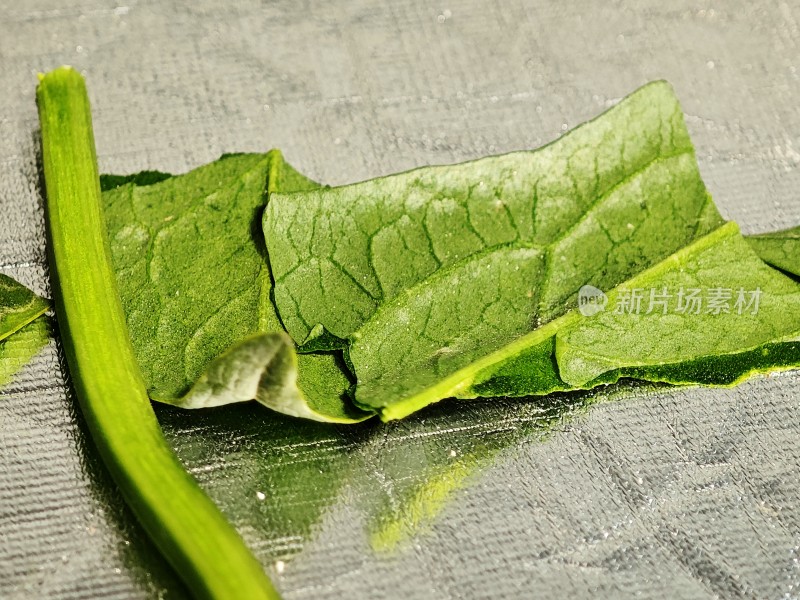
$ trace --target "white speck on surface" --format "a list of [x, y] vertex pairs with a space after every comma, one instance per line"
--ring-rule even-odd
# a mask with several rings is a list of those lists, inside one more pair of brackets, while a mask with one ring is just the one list
[[449, 452], [450, 457], [456, 457], [457, 455], [457, 451], [453, 449]]
[[710, 70], [715, 68], [715, 64], [714, 61], [710, 60], [706, 63], [707, 68], [710, 69]]
[[263, 492], [259, 491], [257, 491], [256, 494], [257, 499], [261, 501], [265, 500], [266, 496]]
[[278, 560], [275, 564], [275, 568], [278, 574], [282, 574], [285, 568], [285, 564], [284, 561]]

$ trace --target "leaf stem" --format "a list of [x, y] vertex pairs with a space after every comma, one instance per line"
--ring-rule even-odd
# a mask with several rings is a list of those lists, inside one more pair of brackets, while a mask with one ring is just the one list
[[75, 392], [93, 438], [108, 469], [141, 524], [196, 597], [220, 599], [268, 599], [279, 598], [263, 570], [232, 526], [184, 469], [164, 439], [149, 400], [133, 352], [110, 261], [110, 253], [100, 201], [100, 189], [89, 102], [83, 77], [70, 67], [62, 67], [41, 76], [37, 94], [41, 130], [49, 231], [49, 244], [57, 320]]

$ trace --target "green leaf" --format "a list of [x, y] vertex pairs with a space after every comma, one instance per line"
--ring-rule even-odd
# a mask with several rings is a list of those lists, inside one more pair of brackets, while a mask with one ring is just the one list
[[[637, 91], [606, 113], [543, 148], [446, 166], [428, 167], [338, 188], [322, 188], [287, 165], [276, 150], [266, 155], [232, 154], [180, 177], [154, 172], [103, 178], [114, 263], [136, 352], [153, 399], [192, 409], [255, 399], [285, 414], [344, 424], [364, 419], [377, 410], [384, 419], [398, 418], [445, 397], [512, 396], [591, 387], [630, 375], [655, 381], [724, 383], [746, 375], [745, 363], [758, 372], [797, 363], [790, 340], [770, 338], [751, 348], [752, 337], [727, 354], [720, 349], [713, 369], [697, 347], [669, 363], [640, 364], [607, 351], [608, 367], [581, 382], [570, 369], [589, 360], [575, 358], [592, 350], [565, 341], [576, 322], [577, 295], [583, 285], [609, 290], [636, 277], [719, 227], [723, 222], [701, 180], [679, 104], [668, 84], [658, 81]], [[761, 235], [767, 262], [793, 265], [792, 247]], [[358, 376], [351, 404], [349, 370]]]
[[[527, 348], [508, 360], [498, 361], [478, 374], [465, 396], [545, 394], [555, 390], [588, 389], [602, 383], [612, 383], [623, 377], [676, 384], [732, 385], [753, 374], [795, 368], [800, 362], [800, 285], [765, 265], [739, 234], [735, 224], [729, 223], [610, 292], [606, 309], [587, 318], [575, 310], [548, 325], [546, 339], [535, 332], [527, 337]], [[678, 310], [679, 295], [685, 299], [690, 290], [700, 290], [700, 304], [688, 310]], [[639, 312], [627, 312], [621, 298], [629, 299], [638, 295], [644, 298]], [[725, 299], [718, 313], [709, 303], [709, 292], [713, 297]], [[650, 289], [656, 302], [650, 309]]]
[[[359, 405], [381, 410], [383, 418], [400, 416], [441, 398], [464, 393], [476, 374], [475, 364], [574, 308], [579, 288], [588, 283], [607, 290], [612, 288], [677, 251], [723, 222], [702, 183], [678, 102], [668, 84], [657, 82], [640, 89], [603, 115], [541, 149], [482, 159], [460, 165], [424, 168], [353, 185], [291, 194], [272, 194], [263, 223], [275, 282], [275, 300], [286, 329], [298, 343], [320, 328], [351, 343], [348, 353], [358, 378], [355, 397]], [[541, 351], [552, 362], [552, 348]], [[542, 342], [553, 337], [544, 329]]]
[[0, 388], [11, 382], [18, 371], [34, 357], [47, 343], [51, 337], [51, 326], [47, 317], [41, 316], [21, 328], [14, 334], [0, 341]]
[[756, 252], [764, 261], [773, 266], [795, 276], [800, 278], [800, 226], [782, 231], [749, 236], [747, 239]]
[[492, 248], [515, 244], [538, 248], [545, 253], [547, 276], [536, 290], [542, 320], [558, 315], [589, 274], [601, 277], [596, 283], [609, 287], [624, 280], [634, 268], [645, 268], [721, 222], [700, 178], [680, 108], [668, 83], [658, 82], [642, 88], [602, 116], [541, 149], [486, 158], [458, 165], [427, 167], [347, 186], [291, 194], [273, 193], [264, 217], [264, 229], [275, 285], [275, 300], [285, 327], [296, 342], [302, 343], [317, 324], [338, 338], [347, 338], [368, 321], [379, 307], [436, 272]]
[[270, 300], [271, 283], [260, 226], [267, 189], [310, 189], [318, 186], [287, 165], [277, 150], [266, 154], [231, 154], [184, 175], [156, 180], [134, 176], [116, 186], [102, 193], [114, 266], [134, 349], [152, 399], [191, 409], [256, 399], [274, 409], [291, 415], [333, 422], [353, 422], [370, 416], [344, 400], [350, 383], [334, 353], [297, 357]]
[[[739, 233], [735, 223], [729, 223], [653, 268], [627, 282], [624, 289], [609, 295], [609, 304], [613, 306], [622, 292], [629, 298], [631, 290], [652, 290], [668, 304], [637, 314], [614, 310], [606, 310], [560, 332], [556, 341], [556, 356], [561, 378], [571, 386], [582, 387], [603, 374], [613, 371], [643, 379], [676, 383], [702, 383], [708, 385], [730, 385], [760, 368], [750, 360], [730, 360], [738, 356], [763, 351], [763, 356], [771, 356], [769, 370], [778, 370], [780, 366], [791, 366], [800, 360], [800, 285], [763, 264]], [[700, 290], [707, 305], [697, 304], [698, 311], [675, 311], [681, 291]], [[772, 346], [786, 343], [793, 352], [788, 365], [775, 364]], [[689, 361], [703, 361], [703, 374], [694, 373], [683, 364]]]
[[49, 308], [50, 303], [10, 277], [0, 273], [0, 341], [16, 332], [41, 315]]
[[[734, 223], [729, 223], [633, 278], [608, 295], [609, 306], [615, 306], [623, 293], [649, 294], [667, 305], [645, 302], [633, 313], [608, 309], [588, 319], [575, 309], [533, 331], [525, 328], [525, 304], [502, 306], [493, 314], [471, 312], [462, 306], [465, 298], [487, 307], [498, 298], [510, 303], [515, 297], [503, 291], [511, 287], [523, 298], [524, 282], [537, 274], [527, 272], [507, 251], [495, 266], [481, 264], [475, 276], [449, 273], [426, 290], [412, 290], [413, 303], [396, 303], [379, 312], [359, 333], [349, 355], [360, 377], [355, 399], [396, 399], [383, 405], [382, 418], [398, 418], [446, 396], [462, 397], [545, 394], [557, 390], [586, 389], [624, 377], [680, 384], [732, 385], [755, 373], [793, 368], [800, 364], [800, 285], [765, 265], [745, 242]], [[693, 289], [716, 296], [718, 307], [698, 305], [699, 312], [676, 312], [677, 296]], [[463, 348], [444, 345], [443, 339], [452, 339], [452, 331], [461, 332]], [[404, 319], [402, 315], [417, 315], [420, 320]], [[407, 339], [415, 334], [423, 337], [419, 342]], [[435, 360], [418, 360], [436, 352]], [[487, 284], [489, 277], [503, 286]], [[528, 267], [533, 261], [520, 261]]]

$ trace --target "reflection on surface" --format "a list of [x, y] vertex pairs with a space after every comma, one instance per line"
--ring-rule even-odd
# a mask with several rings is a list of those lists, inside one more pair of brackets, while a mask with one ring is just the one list
[[537, 442], [561, 426], [577, 412], [587, 407], [597, 397], [586, 393], [578, 394], [563, 394], [528, 400], [497, 400], [441, 404], [424, 420], [408, 424], [412, 431], [397, 437], [390, 435], [391, 443], [386, 444], [382, 464], [381, 480], [385, 482], [381, 494], [377, 494], [370, 515], [370, 544], [375, 551], [392, 551], [426, 530], [436, 519], [456, 493], [473, 483], [483, 470], [491, 467], [503, 450], [516, 444]]
[[199, 411], [184, 411], [163, 405], [154, 405], [165, 435], [187, 468], [243, 535], [259, 557], [267, 561], [287, 558], [300, 551], [327, 507], [337, 503], [342, 487], [356, 478], [360, 465], [360, 450], [367, 442], [372, 430], [371, 426], [353, 426], [339, 427], [286, 417], [253, 403]]
[[282, 568], [284, 563], [302, 551], [320, 530], [322, 521], [342, 504], [352, 504], [363, 519], [365, 540], [376, 552], [401, 551], [404, 544], [426, 530], [457, 495], [502, 457], [503, 449], [522, 444], [537, 443], [594, 402], [642, 391], [643, 387], [627, 384], [599, 391], [564, 394], [532, 399], [500, 399], [467, 402], [445, 401], [405, 420], [382, 424], [375, 420], [354, 426], [335, 426], [285, 417], [249, 403], [201, 411], [184, 411], [159, 404], [155, 407], [166, 436], [186, 466], [241, 533], [262, 562]]

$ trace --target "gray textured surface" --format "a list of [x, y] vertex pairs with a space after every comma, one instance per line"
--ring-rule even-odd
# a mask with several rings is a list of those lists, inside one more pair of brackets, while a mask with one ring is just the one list
[[[103, 171], [128, 172], [150, 167], [179, 173], [226, 152], [280, 147], [298, 169], [326, 183], [342, 183], [423, 164], [447, 162], [543, 144], [651, 78], [667, 78], [682, 99], [704, 177], [723, 213], [751, 233], [800, 223], [800, 52], [800, 10], [796, 3], [706, 2], [533, 2], [313, 2], [162, 2], [0, 2], [0, 269], [47, 294], [41, 193], [37, 176], [35, 73], [67, 62], [85, 71], [93, 104], [99, 160]], [[261, 557], [287, 598], [594, 598], [798, 598], [800, 588], [800, 373], [749, 382], [733, 390], [635, 391], [622, 400], [579, 411], [586, 397], [563, 397], [547, 410], [530, 401], [438, 406], [404, 423], [346, 429], [296, 424], [253, 406], [189, 416], [162, 408], [158, 414], [177, 451]], [[134, 524], [95, 454], [67, 391], [54, 341], [0, 396], [0, 598], [183, 597], [182, 589]], [[376, 551], [380, 530], [405, 532], [396, 549]], [[557, 425], [543, 437], [548, 419]]]

